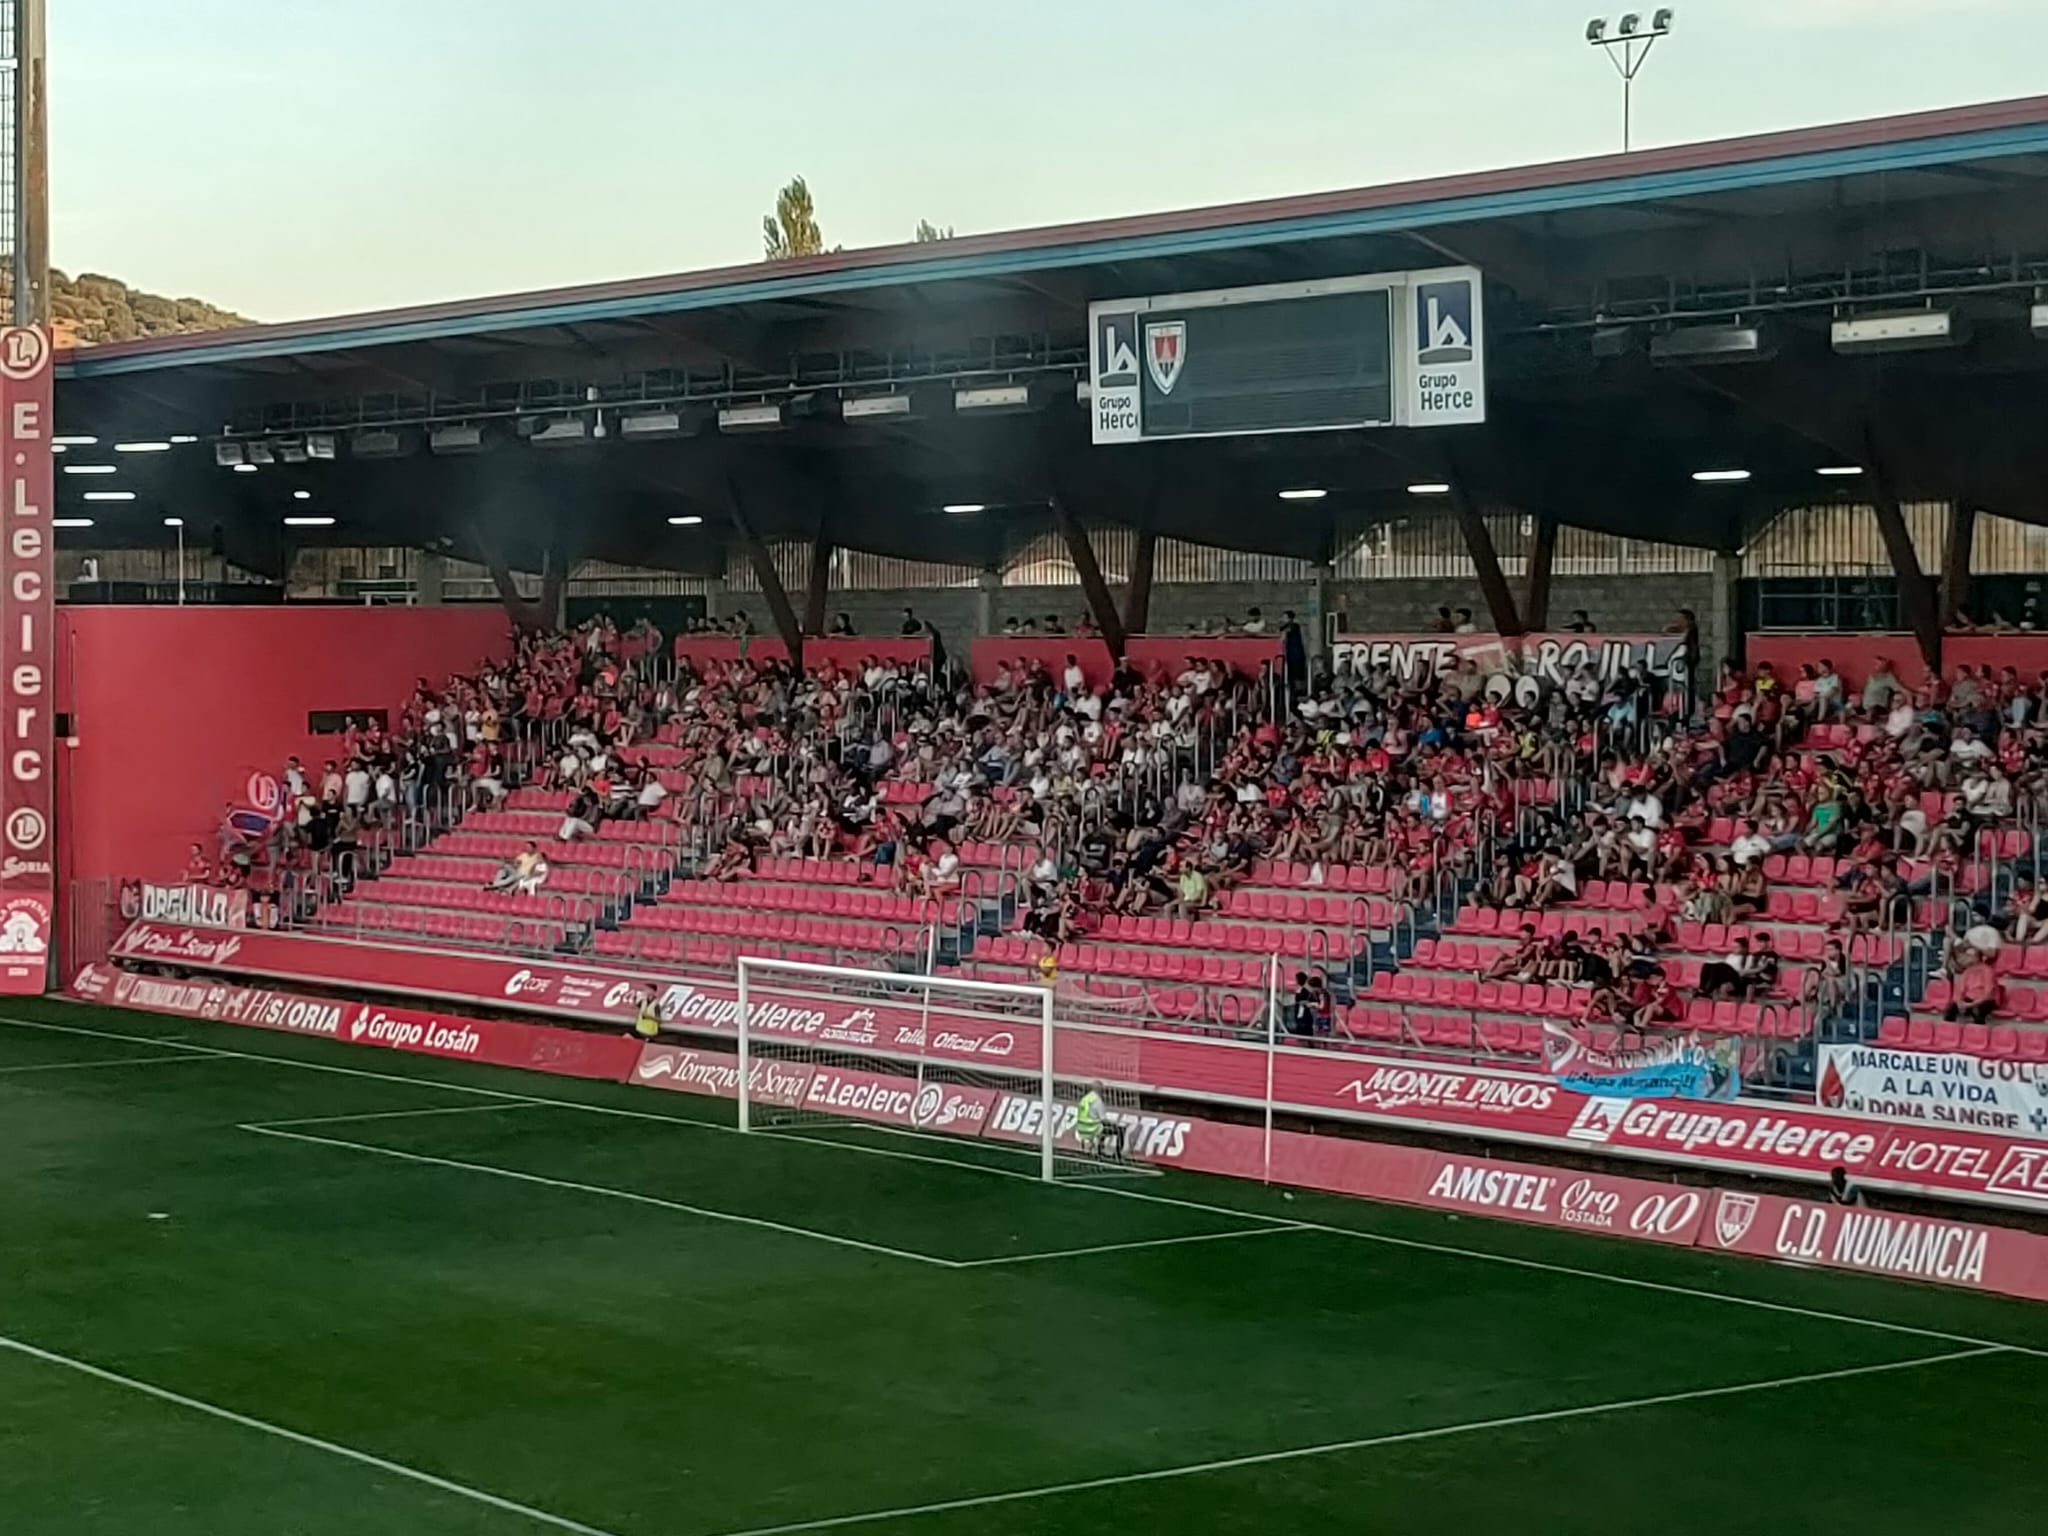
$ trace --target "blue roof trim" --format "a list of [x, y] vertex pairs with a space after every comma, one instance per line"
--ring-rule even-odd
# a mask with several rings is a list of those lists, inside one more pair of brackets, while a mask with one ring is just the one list
[[59, 366], [58, 376], [84, 378], [441, 339], [513, 328], [639, 317], [905, 284], [1018, 274], [1054, 267], [1159, 258], [1270, 244], [1297, 239], [1397, 232], [1435, 225], [1794, 183], [1850, 174], [1876, 173], [2048, 150], [2048, 123], [1914, 141], [1834, 150], [1778, 158], [1270, 221], [1156, 233], [778, 277], [771, 275], [700, 288], [393, 323], [280, 339], [256, 337], [169, 352], [96, 357], [86, 349]]

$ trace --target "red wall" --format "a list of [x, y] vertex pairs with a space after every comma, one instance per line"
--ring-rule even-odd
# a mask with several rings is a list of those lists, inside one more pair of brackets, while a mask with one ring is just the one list
[[[802, 643], [807, 670], [829, 664], [842, 671], [857, 668], [870, 657], [897, 663], [927, 663], [931, 658], [931, 641], [924, 637], [851, 637], [807, 636]], [[699, 665], [728, 665], [743, 658], [740, 637], [712, 635], [685, 635], [676, 637], [672, 648], [677, 659]], [[788, 647], [779, 637], [750, 636], [744, 647], [745, 658], [756, 663], [787, 661]]]
[[396, 713], [421, 675], [437, 683], [510, 651], [504, 610], [493, 605], [428, 608], [338, 608], [63, 607], [58, 612], [58, 709], [69, 712], [74, 747], [59, 746], [60, 879], [172, 875], [183, 867], [190, 842], [204, 841], [211, 855], [224, 802], [237, 797], [252, 765], [276, 772], [289, 754], [308, 759], [313, 770], [339, 747], [338, 737], [310, 737], [306, 728], [310, 710], [385, 709]]
[[1915, 637], [1904, 634], [1844, 634], [1752, 633], [1745, 638], [1746, 665], [1753, 671], [1760, 661], [1770, 661], [1777, 676], [1790, 682], [1798, 678], [1800, 665], [1828, 658], [1851, 689], [1859, 689], [1880, 657], [1889, 661], [1900, 684], [1915, 689], [1928, 678]]
[[1959, 666], [1989, 664], [1996, 670], [2012, 665], [2023, 681], [2032, 682], [2048, 669], [2048, 634], [2027, 632], [1988, 634], [1949, 634], [1943, 640], [1943, 666], [1951, 679]]
[[1140, 672], [1171, 679], [1185, 669], [1190, 658], [1218, 659], [1234, 670], [1256, 676], [1264, 663], [1280, 666], [1284, 658], [1284, 643], [1280, 635], [1258, 636], [1187, 637], [1179, 636], [1130, 636], [1125, 656]]
[[1087, 688], [1094, 689], [1106, 686], [1115, 666], [1107, 644], [1098, 637], [1070, 636], [995, 636], [974, 638], [970, 646], [969, 670], [975, 683], [987, 685], [1005, 660], [1019, 673], [1032, 661], [1040, 661], [1057, 685], [1063, 677], [1067, 656], [1075, 656], [1081, 668]]

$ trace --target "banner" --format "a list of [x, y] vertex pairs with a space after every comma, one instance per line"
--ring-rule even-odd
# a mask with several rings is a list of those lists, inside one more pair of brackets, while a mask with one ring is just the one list
[[1553, 688], [1561, 687], [1585, 664], [1604, 684], [1643, 663], [1655, 677], [1682, 683], [1686, 673], [1681, 634], [1581, 634], [1552, 632], [1506, 637], [1495, 634], [1350, 634], [1338, 636], [1333, 646], [1334, 664], [1365, 676], [1385, 666], [1404, 687], [1426, 687], [1445, 672], [1470, 659], [1488, 680], [1503, 679], [1502, 689], [1523, 677]]
[[1606, 1051], [1594, 1046], [1583, 1030], [1550, 1020], [1544, 1027], [1544, 1053], [1551, 1070], [1562, 1086], [1580, 1093], [1628, 1098], [1680, 1098], [1734, 1100], [1740, 1087], [1740, 1042], [1732, 1035], [1708, 1040], [1694, 1033], [1662, 1039], [1630, 1051]]
[[1931, 1217], [1795, 1200], [1773, 1195], [1724, 1191], [1713, 1195], [1712, 1210], [1701, 1231], [1697, 1246], [1719, 1251], [2048, 1300], [2048, 1237], [2030, 1232]]
[[[1893, 1123], [1808, 1105], [1762, 1100], [1645, 1098], [1606, 1089], [1589, 1094], [1542, 1073], [1281, 1045], [1271, 1056], [1272, 1100], [1290, 1114], [1579, 1149], [1678, 1165], [1821, 1180], [1839, 1165], [1856, 1178], [1913, 1193], [2034, 1207], [2048, 1206], [2048, 1160], [2048, 1145], [1954, 1131], [1936, 1148], [1877, 1166], [1907, 1133]], [[231, 932], [137, 921], [114, 944], [115, 956], [376, 993], [401, 993], [488, 1011], [507, 1010], [630, 1026], [644, 994], [652, 989], [666, 1032], [729, 1037], [737, 1025], [738, 1001], [734, 985], [499, 956], [383, 946], [259, 930]], [[794, 991], [756, 1001], [755, 1028], [764, 1037], [910, 1063], [935, 1057], [990, 1069], [1036, 1072], [1042, 1048], [1037, 1024], [871, 999]], [[1264, 1043], [1166, 1032], [1071, 1026], [1055, 1037], [1055, 1070], [1069, 1077], [1101, 1077], [1140, 1093], [1256, 1109], [1266, 1104], [1268, 1053]], [[1103, 1068], [1103, 1042], [1114, 1041], [1116, 1067]]]
[[54, 540], [51, 522], [54, 494], [52, 361], [49, 337], [39, 326], [0, 329], [0, 451], [4, 451], [0, 549], [0, 614], [0, 709], [0, 839], [0, 993], [31, 994], [46, 991], [54, 921]]
[[2048, 1064], [1997, 1060], [1958, 1053], [1918, 1052], [1866, 1044], [1822, 1046], [1818, 1081], [1820, 1100], [1824, 1106], [1885, 1119], [1942, 1125], [2007, 1135], [2048, 1139]]
[[121, 888], [121, 906], [124, 917], [199, 926], [239, 928], [247, 924], [248, 892], [240, 889], [231, 890], [195, 884], [160, 885], [147, 882], [124, 882]]
[[[1867, 1210], [1325, 1135], [1278, 1130], [1268, 1144], [1261, 1127], [1151, 1112], [1120, 1111], [1128, 1155], [1146, 1162], [1562, 1229], [1823, 1266], [2048, 1300], [2048, 1236], [1958, 1221]], [[74, 995], [140, 1008], [463, 1057], [728, 1099], [738, 1096], [737, 1058], [725, 1052], [495, 1020], [446, 1020], [203, 980], [167, 980], [87, 966], [71, 985]], [[1039, 1140], [1044, 1101], [1033, 1095], [931, 1082], [880, 1072], [756, 1058], [749, 1069], [762, 1102], [819, 1107], [861, 1118], [1022, 1144]], [[1913, 1168], [1943, 1157], [1990, 1181], [2009, 1167], [1986, 1152], [1929, 1145], [1901, 1154]], [[1073, 1150], [1073, 1106], [1061, 1104], [1056, 1136]], [[2048, 1199], [2048, 1162], [2023, 1160], [2043, 1199]], [[426, 1043], [434, 1027], [445, 1032], [437, 1046]]]

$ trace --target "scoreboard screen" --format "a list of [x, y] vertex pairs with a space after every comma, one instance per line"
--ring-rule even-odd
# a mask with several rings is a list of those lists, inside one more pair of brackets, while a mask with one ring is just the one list
[[1479, 272], [1469, 267], [1104, 302], [1090, 306], [1092, 439], [1097, 443], [1399, 426], [1447, 425], [1485, 420]]

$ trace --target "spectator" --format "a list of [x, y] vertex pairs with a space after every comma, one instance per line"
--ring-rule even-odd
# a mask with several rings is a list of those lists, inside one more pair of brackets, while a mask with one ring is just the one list
[[1943, 1018], [1949, 1022], [1964, 1021], [1981, 1025], [1987, 1022], [2001, 1004], [2001, 988], [1990, 959], [1965, 946], [1959, 946], [1952, 960], [1953, 979], [1950, 1000], [1943, 1013]]

